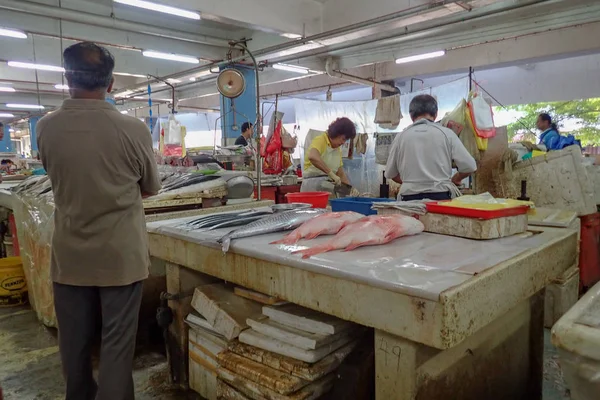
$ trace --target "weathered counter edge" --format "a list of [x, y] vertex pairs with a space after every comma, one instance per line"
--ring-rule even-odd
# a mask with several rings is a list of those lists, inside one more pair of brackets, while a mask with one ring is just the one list
[[[542, 248], [520, 254], [476, 276], [459, 286], [451, 288], [441, 293], [440, 302], [443, 306], [443, 326], [442, 339], [444, 347], [452, 347], [510, 310], [521, 302], [543, 289], [554, 279], [571, 267], [577, 264], [577, 231], [558, 228], [543, 228], [544, 231], [560, 230], [565, 236], [550, 241]], [[530, 230], [543, 230], [537, 227]]]
[[230, 252], [225, 255], [217, 249], [158, 234], [149, 234], [149, 242], [152, 256], [271, 295], [348, 320], [379, 329], [422, 344], [440, 349], [452, 347], [546, 286], [554, 278], [574, 264], [576, 249], [576, 232], [561, 230], [562, 235], [539, 248], [527, 251], [494, 267], [462, 284], [443, 293], [439, 302], [418, 298], [368, 285], [240, 255]]

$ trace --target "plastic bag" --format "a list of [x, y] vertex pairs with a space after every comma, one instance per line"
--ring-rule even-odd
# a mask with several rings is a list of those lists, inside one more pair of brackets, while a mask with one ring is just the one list
[[375, 134], [375, 153], [376, 163], [382, 165], [386, 165], [387, 163], [392, 144], [394, 140], [397, 133], [395, 132], [385, 133], [379, 132]]
[[280, 174], [283, 169], [283, 153], [281, 133], [282, 131], [282, 121], [279, 121], [270, 140], [268, 142], [264, 148], [264, 159], [263, 172], [266, 174]]
[[[460, 140], [463, 144], [471, 156], [473, 156], [476, 161], [480, 160], [480, 150], [486, 150], [484, 149], [480, 149], [477, 142], [478, 137], [475, 134], [470, 123], [467, 122], [468, 112], [467, 103], [465, 99], [462, 99], [453, 110], [445, 115], [441, 122], [442, 125], [454, 131], [458, 135]], [[487, 146], [487, 138], [486, 141]]]
[[186, 153], [185, 142], [186, 128], [177, 121], [171, 113], [166, 123], [162, 126], [161, 135], [161, 153], [167, 156], [185, 157]]
[[465, 107], [465, 116], [466, 126], [473, 133], [478, 150], [483, 151], [487, 150], [488, 143], [488, 139], [486, 138], [481, 137], [476, 134], [476, 131], [472, 121], [471, 113], [469, 107]]
[[494, 137], [496, 133], [493, 117], [492, 107], [488, 104], [480, 93], [472, 92], [469, 96], [467, 104], [470, 114], [472, 124], [475, 131], [476, 135], [482, 138], [487, 138]]

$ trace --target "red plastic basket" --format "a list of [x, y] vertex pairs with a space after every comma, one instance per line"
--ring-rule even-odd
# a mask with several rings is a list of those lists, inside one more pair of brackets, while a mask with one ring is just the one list
[[427, 212], [450, 215], [487, 220], [491, 219], [521, 215], [526, 214], [530, 207], [525, 205], [495, 210], [487, 210], [457, 207], [440, 205], [440, 203], [451, 201], [446, 199], [445, 201], [435, 202], [430, 202], [426, 203]]
[[296, 193], [290, 193], [286, 194], [286, 199], [287, 197], [289, 203], [296, 203], [294, 202], [303, 203], [307, 203], [311, 204], [313, 208], [326, 208], [328, 203], [330, 192], [298, 192]]

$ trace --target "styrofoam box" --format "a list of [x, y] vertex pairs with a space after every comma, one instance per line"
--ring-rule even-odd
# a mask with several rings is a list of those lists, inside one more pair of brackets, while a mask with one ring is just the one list
[[579, 268], [575, 265], [566, 271], [546, 288], [545, 302], [544, 327], [550, 328], [571, 308], [575, 305], [578, 299], [579, 289]]
[[555, 325], [552, 330], [552, 343], [559, 349], [560, 364], [563, 371], [566, 383], [570, 390], [572, 400], [589, 400], [598, 399], [600, 392], [600, 282], [589, 290]]

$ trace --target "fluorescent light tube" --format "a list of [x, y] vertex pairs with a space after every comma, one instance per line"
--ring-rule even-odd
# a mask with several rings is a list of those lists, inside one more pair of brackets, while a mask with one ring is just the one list
[[9, 108], [24, 109], [44, 109], [44, 106], [40, 105], [30, 104], [21, 104], [13, 103], [9, 103], [5, 106]]
[[14, 88], [10, 87], [0, 87], [0, 92], [6, 92], [13, 93], [17, 91]]
[[173, 83], [181, 83], [181, 81], [177, 79], [170, 78], [166, 80], [168, 81], [166, 82]]
[[127, 110], [123, 110], [119, 112], [122, 114], [128, 114], [128, 111]]
[[46, 71], [65, 72], [65, 69], [62, 67], [49, 65], [29, 63], [26, 62], [8, 61], [8, 66], [19, 68], [32, 69], [42, 70]]
[[68, 85], [64, 84], [57, 84], [53, 86], [55, 87], [54, 88], [58, 89], [59, 90], [69, 90], [69, 89]]
[[417, 55], [406, 57], [400, 58], [395, 61], [397, 65], [398, 64], [407, 63], [422, 60], [434, 58], [443, 56], [446, 54], [445, 50], [440, 50], [442, 51], [439, 51]]
[[28, 37], [26, 33], [18, 30], [16, 30], [5, 28], [0, 28], [0, 36], [12, 37], [13, 38], [25, 39]]
[[189, 56], [179, 55], [169, 53], [165, 53], [153, 51], [146, 50], [142, 52], [143, 56], [173, 61], [183, 62], [186, 63], [199, 64], [199, 60], [197, 58]]
[[148, 77], [146, 75], [136, 74], [127, 73], [121, 72], [113, 72], [113, 75], [122, 76], [134, 77], [139, 78], [144, 78]]
[[14, 114], [8, 113], [0, 113], [0, 118], [14, 118]]
[[114, 97], [120, 98], [129, 96], [134, 93], [132, 92], [134, 91], [127, 90], [121, 93], [117, 94], [116, 93]]
[[126, 5], [132, 6], [149, 10], [168, 14], [191, 19], [198, 20], [202, 19], [199, 13], [160, 4], [148, 1], [140, 0], [114, 0], [114, 2]]
[[273, 68], [276, 69], [285, 71], [298, 73], [303, 74], [307, 74], [309, 73], [309, 69], [304, 67], [278, 63], [273, 65]]
[[290, 39], [298, 39], [302, 38], [302, 35], [293, 33], [283, 33], [279, 35]]

